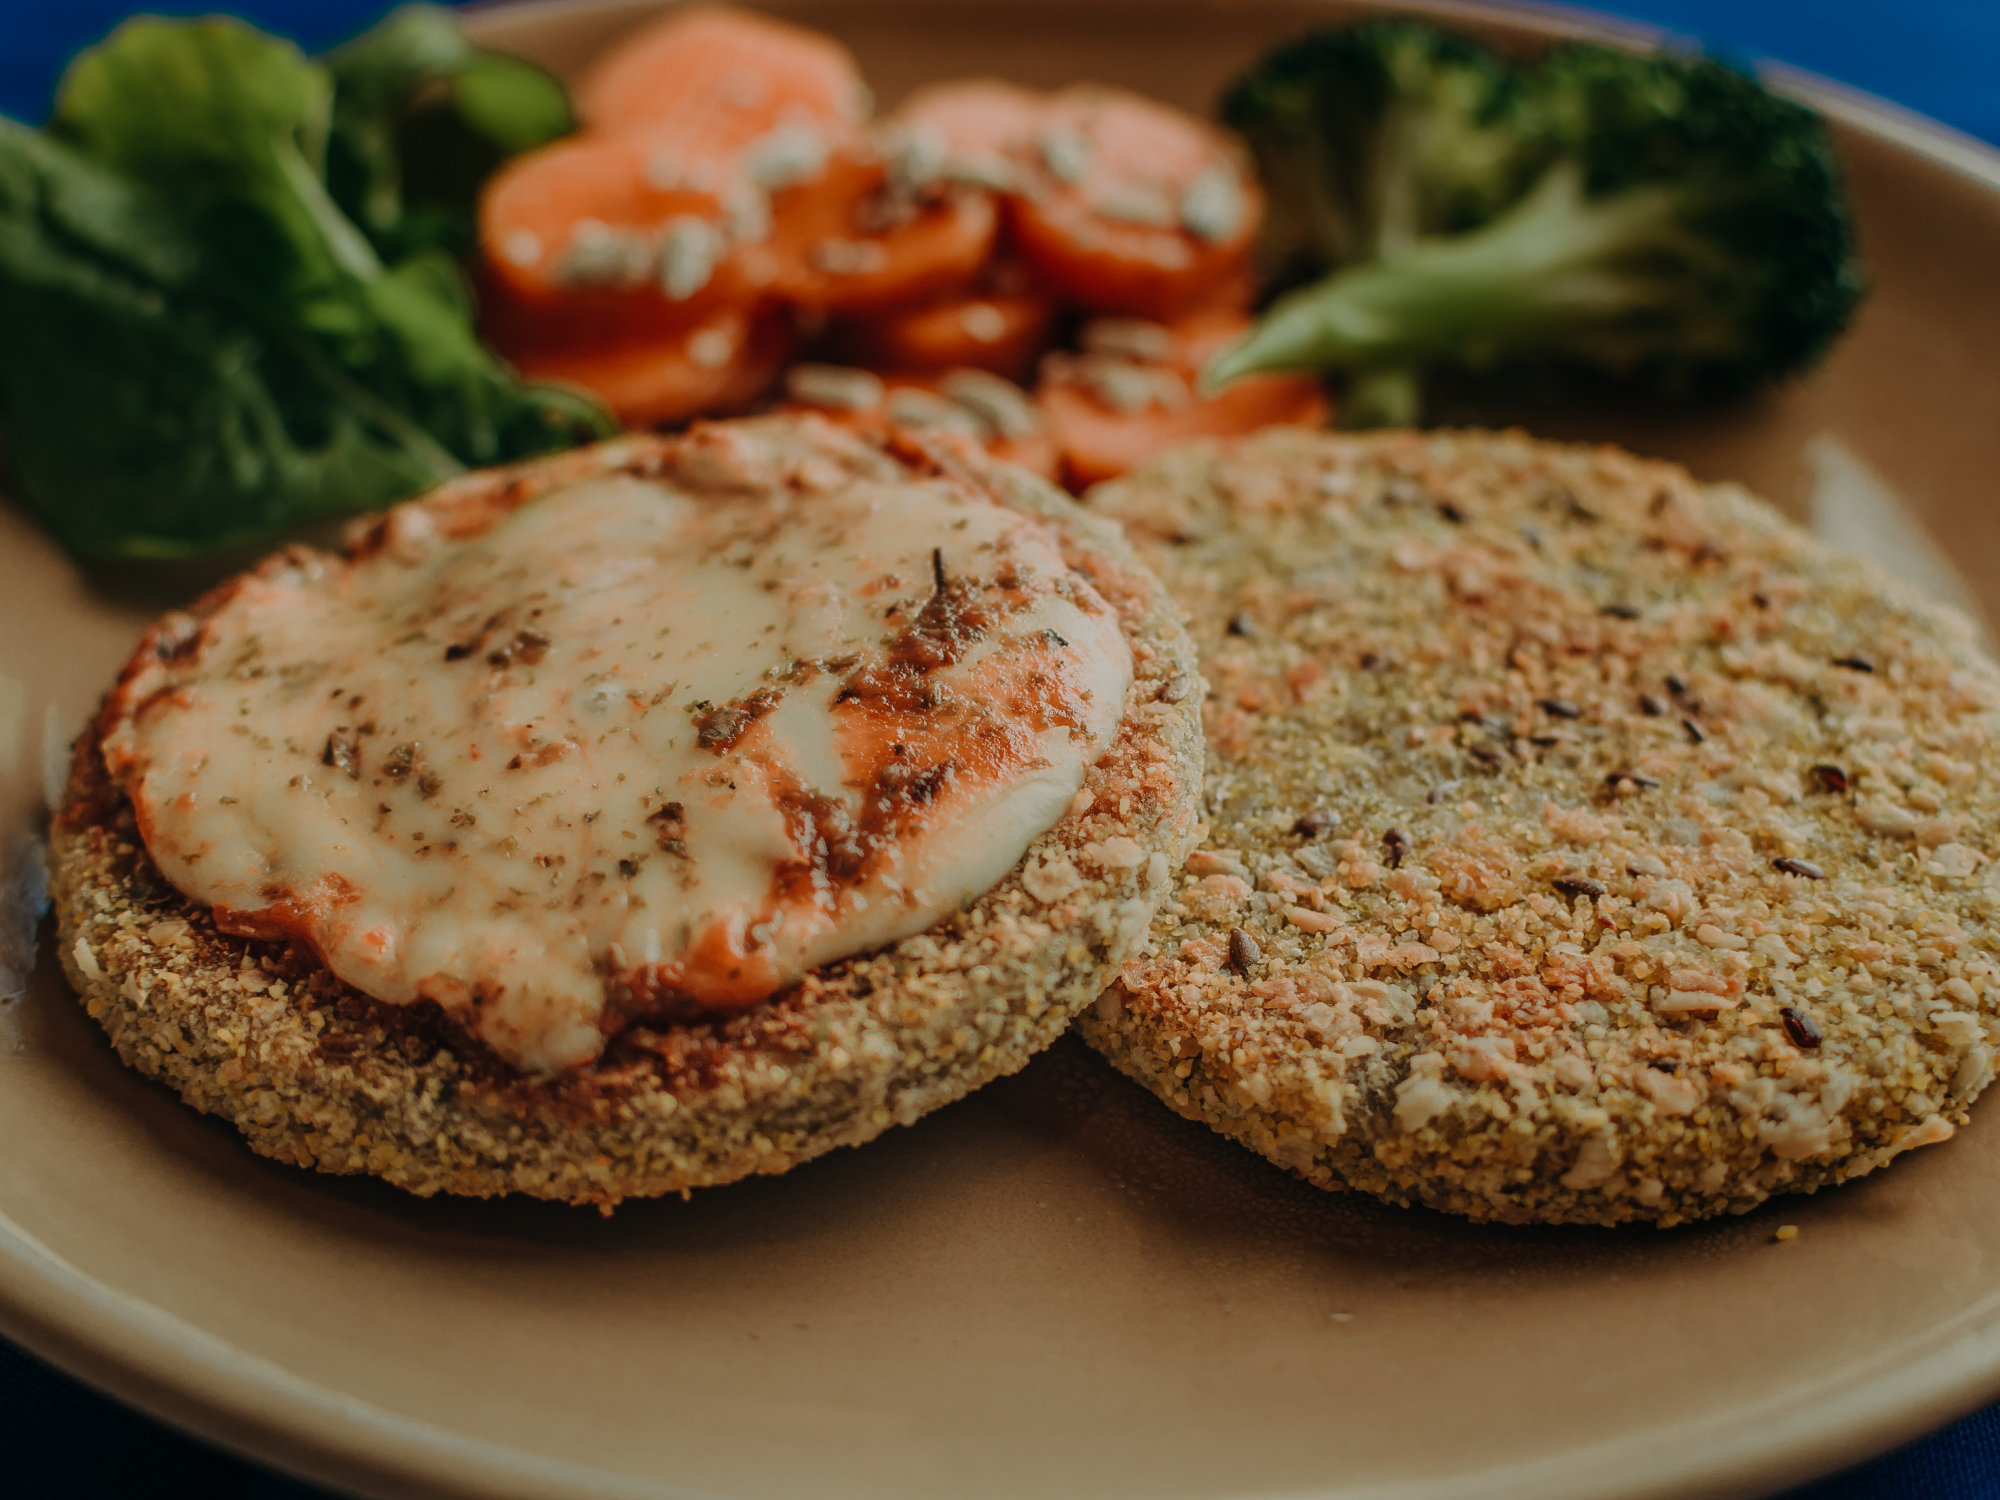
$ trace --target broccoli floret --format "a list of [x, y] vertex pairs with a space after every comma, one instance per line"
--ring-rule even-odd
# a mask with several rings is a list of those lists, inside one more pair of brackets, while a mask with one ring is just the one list
[[1308, 36], [1281, 48], [1229, 90], [1222, 105], [1223, 119], [1249, 143], [1268, 191], [1270, 210], [1260, 251], [1274, 280], [1296, 280], [1398, 252], [1422, 236], [1458, 230], [1483, 221], [1522, 191], [1533, 147], [1511, 123], [1515, 72], [1485, 49], [1419, 22], [1378, 21]]
[[1242, 341], [1219, 354], [1206, 373], [1210, 384], [1273, 368], [1341, 370], [1380, 383], [1382, 374], [1439, 367], [1482, 368], [1528, 361], [1585, 366], [1680, 394], [1725, 394], [1809, 368], [1844, 328], [1864, 288], [1851, 218], [1827, 134], [1818, 116], [1715, 60], [1643, 55], [1573, 43], [1519, 74], [1493, 123], [1516, 137], [1529, 186], [1490, 217], [1458, 232], [1426, 233], [1369, 261], [1329, 261], [1334, 273], [1280, 298]]
[[[1516, 70], [1485, 48], [1421, 22], [1382, 19], [1309, 35], [1279, 49], [1233, 87], [1223, 99], [1222, 116], [1250, 145], [1267, 189], [1268, 211], [1258, 251], [1266, 285], [1283, 287], [1319, 277], [1330, 269], [1396, 255], [1424, 238], [1481, 224], [1523, 191], [1546, 148], [1515, 121]], [[1419, 398], [1416, 374], [1411, 369], [1381, 366], [1351, 373], [1344, 410], [1358, 426], [1414, 421]]]

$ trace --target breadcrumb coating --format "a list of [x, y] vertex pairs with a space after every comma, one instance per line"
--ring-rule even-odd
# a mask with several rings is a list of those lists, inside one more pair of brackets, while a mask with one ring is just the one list
[[631, 438], [513, 469], [470, 476], [356, 531], [354, 551], [394, 544], [398, 526], [417, 524], [462, 537], [553, 486], [604, 473], [672, 474], [683, 487], [740, 482], [747, 443], [775, 482], [810, 490], [857, 477], [939, 472], [1050, 522], [1068, 560], [1116, 610], [1133, 652], [1135, 677], [1120, 730], [1064, 816], [997, 887], [947, 921], [890, 949], [822, 967], [771, 1001], [724, 1022], [626, 1030], [596, 1065], [545, 1079], [520, 1076], [470, 1040], [430, 1005], [384, 1005], [343, 984], [302, 948], [229, 936], [157, 874], [125, 801], [106, 777], [94, 729], [78, 742], [68, 793], [52, 834], [52, 884], [62, 965], [125, 1062], [176, 1089], [187, 1103], [235, 1122], [258, 1153], [327, 1172], [372, 1174], [419, 1195], [517, 1193], [597, 1206], [786, 1170], [837, 1146], [862, 1143], [1018, 1068], [1059, 1035], [1137, 949], [1196, 832], [1201, 747], [1192, 649], [1174, 606], [1112, 528], [1034, 478], [947, 446], [876, 450], [814, 418], [708, 424], [681, 438]]
[[1500, 1222], [1677, 1223], [1867, 1174], [1909, 1148], [1946, 1140], [1991, 1076], [2000, 1023], [1997, 864], [2000, 681], [1963, 618], [1914, 598], [1866, 563], [1826, 550], [1744, 491], [1618, 451], [1478, 432], [1352, 436], [1275, 430], [1236, 445], [1187, 447], [1092, 493], [1187, 608], [1208, 679], [1207, 835], [1154, 924], [1152, 946], [1079, 1022], [1086, 1039], [1179, 1112], [1205, 1121], [1308, 1180]]

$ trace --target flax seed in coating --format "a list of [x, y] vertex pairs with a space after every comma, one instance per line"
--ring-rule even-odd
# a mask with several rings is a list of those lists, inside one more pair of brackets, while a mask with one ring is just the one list
[[1260, 961], [1262, 956], [1260, 945], [1248, 932], [1239, 927], [1231, 929], [1228, 938], [1228, 952], [1229, 966], [1240, 974], [1245, 974]]
[[1822, 1046], [1824, 1039], [1822, 1031], [1812, 1016], [1804, 1010], [1796, 1007], [1788, 1006], [1781, 1008], [1780, 1015], [1785, 1032], [1794, 1044], [1802, 1049], [1817, 1050]]

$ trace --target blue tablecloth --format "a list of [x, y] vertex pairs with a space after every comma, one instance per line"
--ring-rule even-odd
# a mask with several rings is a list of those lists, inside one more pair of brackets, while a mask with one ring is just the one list
[[[2000, 144], [2000, 0], [1618, 0], [1607, 7], [1745, 56], [1777, 58], [1859, 86]], [[188, 1493], [212, 1500], [312, 1500], [323, 1492], [228, 1456], [106, 1399], [0, 1341], [0, 1491], [19, 1500]], [[0, 0], [0, 113], [38, 122], [64, 58], [134, 8], [181, 14], [229, 8], [317, 50], [353, 32], [388, 7], [379, 0], [255, 0], [251, 3], [133, 5], [132, 0]], [[1798, 1492], [1789, 1500], [1987, 1500], [2000, 1494], [2000, 1407], [1994, 1407], [1864, 1467]]]

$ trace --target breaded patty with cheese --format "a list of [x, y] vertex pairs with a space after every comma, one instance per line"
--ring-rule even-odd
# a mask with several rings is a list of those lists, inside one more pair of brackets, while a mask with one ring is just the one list
[[78, 748], [52, 847], [62, 963], [125, 1060], [238, 1125], [260, 1153], [329, 1171], [371, 1173], [417, 1193], [520, 1193], [599, 1205], [774, 1171], [909, 1121], [1026, 1062], [1134, 955], [1194, 835], [1200, 756], [1193, 655], [1172, 603], [1111, 527], [1032, 478], [956, 448], [868, 444], [811, 417], [708, 424], [676, 438], [639, 437], [453, 483], [360, 528], [345, 557], [293, 548], [151, 630]]

